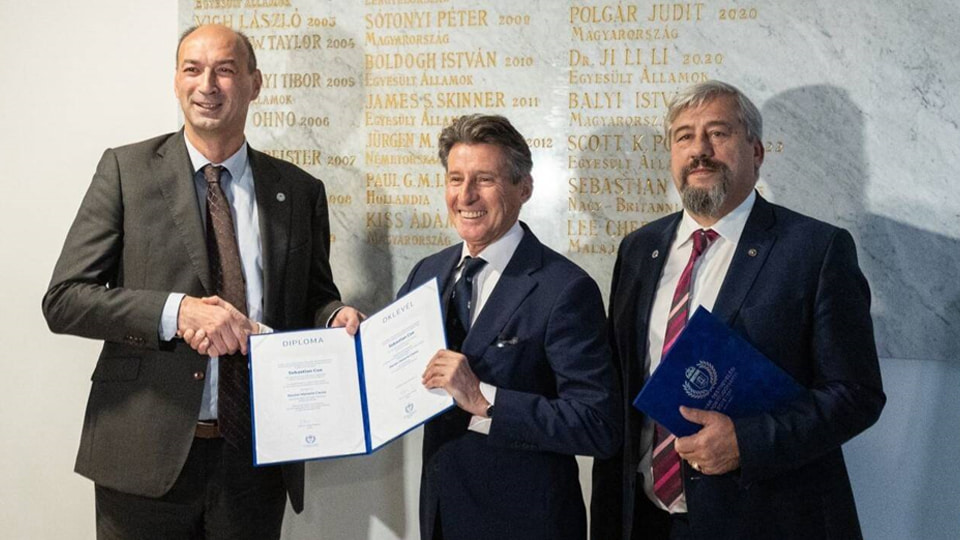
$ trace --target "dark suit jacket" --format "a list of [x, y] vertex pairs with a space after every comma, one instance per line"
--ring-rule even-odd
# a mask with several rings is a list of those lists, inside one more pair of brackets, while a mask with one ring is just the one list
[[[67, 237], [42, 306], [51, 330], [105, 341], [94, 373], [75, 470], [101, 485], [128, 493], [158, 498], [168, 491], [178, 476], [193, 441], [204, 382], [200, 376], [209, 361], [181, 341], [161, 342], [158, 335], [162, 308], [170, 291], [201, 297], [215, 294], [193, 174], [182, 131], [105, 152]], [[250, 149], [249, 160], [253, 171], [262, 242], [265, 324], [278, 330], [322, 325], [340, 303], [329, 265], [329, 226], [324, 185], [297, 167]], [[303, 503], [303, 465], [285, 466], [284, 480], [294, 509], [299, 512]]]
[[[869, 307], [870, 290], [859, 268], [853, 239], [846, 231], [771, 204], [758, 196], [715, 304], [714, 313], [810, 390], [806, 396], [779, 410], [734, 421], [741, 457], [741, 469], [721, 476], [702, 475], [684, 464], [683, 477], [690, 522], [697, 538], [788, 539], [851, 539], [861, 537], [857, 515], [840, 445], [876, 422], [884, 403]], [[639, 437], [642, 415], [629, 405], [642, 386], [650, 311], [665, 259], [653, 253], [667, 254], [681, 216], [677, 213], [654, 222], [627, 236], [620, 246], [611, 289], [610, 333], [624, 390], [625, 440], [621, 453], [611, 460], [596, 460], [593, 473], [592, 530], [595, 540], [630, 539], [635, 497], [646, 497], [636, 480], [640, 452]], [[645, 538], [641, 529], [634, 538]]]
[[[525, 225], [523, 239], [462, 345], [462, 350], [479, 379], [497, 387], [496, 410], [489, 435], [468, 431], [469, 414], [456, 407], [425, 426], [420, 508], [421, 538], [430, 539], [437, 519], [441, 519], [445, 538], [458, 540], [522, 538], [526, 540], [584, 539], [586, 535], [585, 513], [574, 454], [610, 456], [620, 443], [619, 399], [605, 335], [602, 299], [594, 280], [573, 263], [541, 244]], [[441, 290], [445, 290], [463, 248], [458, 244], [418, 262], [400, 291], [401, 295], [436, 276]]]

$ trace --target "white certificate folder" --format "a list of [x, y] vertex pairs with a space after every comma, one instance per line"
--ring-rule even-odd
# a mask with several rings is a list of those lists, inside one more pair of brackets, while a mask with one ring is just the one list
[[362, 322], [356, 336], [351, 336], [342, 328], [315, 329], [250, 336], [250, 369], [254, 464], [265, 465], [286, 462], [369, 454], [452, 407], [455, 401], [443, 390], [426, 390], [421, 382], [422, 374], [433, 355], [446, 345], [438, 285], [434, 278]]

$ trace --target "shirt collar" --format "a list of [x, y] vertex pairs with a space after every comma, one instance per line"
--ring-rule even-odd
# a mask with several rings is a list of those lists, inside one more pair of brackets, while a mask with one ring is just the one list
[[[236, 152], [221, 163], [213, 163], [216, 165], [224, 167], [230, 174], [230, 179], [238, 181], [243, 177], [243, 173], [246, 169], [248, 160], [247, 142], [245, 141]], [[200, 171], [203, 167], [212, 162], [208, 159], [198, 150], [192, 145], [188, 137], [184, 136], [189, 157], [192, 165], [195, 172]]]
[[[756, 191], [752, 189], [747, 198], [732, 211], [719, 220], [710, 228], [717, 232], [721, 238], [734, 244], [738, 243], [756, 200]], [[682, 215], [681, 222], [678, 228], [676, 238], [680, 240], [678, 247], [689, 241], [694, 231], [702, 228], [685, 209]]]
[[[524, 231], [517, 220], [513, 225], [504, 235], [484, 248], [477, 256], [484, 259], [490, 267], [502, 273], [511, 259], [523, 237]], [[469, 250], [465, 242], [463, 244], [458, 268], [466, 256], [470, 256]]]

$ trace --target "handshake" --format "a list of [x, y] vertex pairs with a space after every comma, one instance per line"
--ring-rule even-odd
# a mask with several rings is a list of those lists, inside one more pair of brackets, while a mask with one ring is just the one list
[[[178, 327], [177, 335], [199, 353], [211, 356], [220, 356], [238, 353], [247, 355], [248, 335], [271, 332], [270, 328], [249, 318], [228, 302], [217, 296], [199, 298], [186, 295], [181, 302], [177, 322]], [[345, 327], [350, 336], [355, 334], [364, 315], [351, 306], [344, 306], [337, 311], [328, 323], [329, 327]]]

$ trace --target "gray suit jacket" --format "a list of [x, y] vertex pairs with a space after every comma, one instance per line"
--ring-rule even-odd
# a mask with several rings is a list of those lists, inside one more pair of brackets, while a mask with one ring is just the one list
[[[182, 131], [105, 152], [67, 237], [42, 306], [51, 330], [105, 341], [93, 377], [75, 470], [101, 485], [128, 493], [158, 498], [171, 488], [185, 461], [193, 439], [204, 382], [202, 376], [208, 360], [181, 341], [161, 342], [158, 333], [162, 308], [170, 291], [199, 297], [215, 294], [208, 261], [203, 226], [190, 163]], [[340, 304], [329, 263], [329, 223], [323, 183], [293, 165], [249, 149], [261, 228], [264, 287], [264, 323], [278, 330], [322, 325]], [[301, 511], [303, 502], [303, 465], [285, 466], [284, 479], [294, 510]]]

